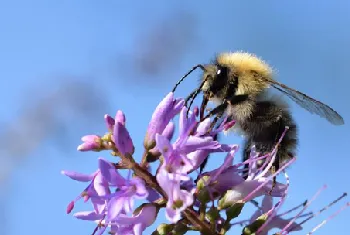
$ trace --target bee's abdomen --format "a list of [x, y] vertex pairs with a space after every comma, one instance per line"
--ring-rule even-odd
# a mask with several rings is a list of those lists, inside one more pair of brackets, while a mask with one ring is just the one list
[[[272, 151], [287, 126], [289, 127], [279, 146], [277, 157], [280, 164], [295, 154], [297, 142], [297, 128], [295, 122], [294, 122], [288, 109], [285, 105], [280, 105], [276, 102], [272, 101], [257, 101], [250, 117], [242, 122], [240, 124], [247, 137], [246, 151], [253, 145], [255, 145], [257, 151], [263, 153], [261, 154], [267, 153]], [[244, 159], [248, 157], [246, 152]]]

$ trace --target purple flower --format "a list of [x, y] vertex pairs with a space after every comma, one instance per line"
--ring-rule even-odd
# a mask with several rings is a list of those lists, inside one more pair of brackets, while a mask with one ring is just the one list
[[[229, 190], [226, 193], [223, 197], [219, 202], [219, 206], [222, 208], [226, 207], [226, 205], [231, 205], [236, 202], [241, 201], [248, 201], [256, 197], [269, 194], [274, 197], [283, 197], [285, 196], [288, 185], [277, 182], [272, 191], [271, 192], [273, 182], [272, 181], [272, 177], [266, 169], [257, 169], [257, 164], [255, 163], [265, 157], [271, 164], [274, 160], [274, 156], [270, 157], [270, 155], [259, 157], [255, 157], [258, 156], [254, 148], [252, 149], [251, 158], [246, 161], [250, 163], [249, 167], [249, 171], [247, 179], [243, 181], [239, 184], [234, 186]], [[279, 169], [280, 170], [273, 175], [275, 175], [283, 170], [295, 160], [293, 159]], [[242, 165], [242, 163], [236, 165], [236, 167]]]
[[179, 139], [172, 145], [166, 137], [157, 134], [156, 137], [157, 147], [164, 157], [164, 163], [169, 171], [170, 172], [181, 172], [186, 173], [194, 169], [194, 165], [186, 155], [190, 153], [196, 151], [196, 149], [202, 150], [203, 149], [219, 149], [220, 145], [210, 137], [203, 138], [192, 136], [185, 139]]
[[[243, 201], [247, 201], [254, 198], [259, 196], [266, 195], [271, 191], [272, 187], [272, 179], [264, 177], [259, 177], [261, 178], [249, 179], [243, 181], [239, 184], [234, 186], [229, 190], [228, 190], [224, 196], [219, 202], [220, 207], [223, 208], [227, 205], [231, 205], [236, 202], [243, 200]], [[276, 197], [284, 197], [286, 190], [288, 186], [278, 182], [277, 181], [275, 186], [271, 193], [271, 196]], [[238, 177], [235, 178], [238, 180]]]
[[[162, 136], [166, 137], [170, 142], [172, 138], [175, 130], [175, 126], [173, 122], [169, 122], [167, 126], [165, 128], [162, 133]], [[157, 147], [155, 147], [149, 151], [151, 152], [151, 153], [156, 156], [158, 155], [159, 157], [160, 153]]]
[[126, 122], [126, 118], [124, 114], [121, 110], [118, 110], [115, 117], [115, 122], [117, 122], [125, 126]]
[[[221, 144], [220, 147], [216, 148], [206, 149], [197, 150], [193, 152], [187, 154], [187, 158], [191, 161], [192, 167], [191, 171], [189, 171], [189, 173], [198, 168], [208, 156], [209, 154], [217, 152], [230, 152], [234, 145], [229, 145]], [[215, 130], [215, 128], [209, 132], [211, 124], [211, 122], [209, 118], [208, 118], [198, 124], [194, 132], [193, 131], [193, 136], [204, 138], [202, 137], [209, 137], [213, 138], [216, 134], [222, 131], [228, 125], [224, 120]], [[231, 122], [230, 125], [234, 125]]]
[[152, 225], [156, 218], [157, 214], [158, 211], [156, 207], [152, 205], [147, 205], [142, 207], [141, 211], [137, 214], [130, 217], [123, 215], [119, 216], [113, 223], [114, 223], [118, 226], [118, 230], [116, 232], [112, 228], [111, 230], [112, 234], [114, 231], [118, 234], [124, 234], [141, 235], [144, 230], [151, 225]]
[[107, 113], [104, 117], [107, 128], [109, 132], [113, 132], [114, 127], [115, 123], [115, 118], [114, 120], [111, 116], [110, 117]]
[[[283, 219], [280, 215], [275, 215], [269, 222], [259, 233], [259, 235], [267, 235], [269, 231], [275, 228], [282, 229], [294, 218], [287, 219]], [[271, 196], [266, 195], [263, 199], [261, 208], [256, 211], [250, 219], [249, 223], [251, 223], [255, 221], [258, 217], [270, 211], [273, 207], [272, 203], [273, 201]], [[290, 226], [294, 229], [291, 231], [298, 231], [303, 230], [301, 226], [295, 222]]]
[[156, 134], [161, 134], [164, 130], [168, 124], [171, 119], [180, 112], [184, 104], [184, 100], [182, 99], [175, 100], [172, 92], [171, 92], [161, 101], [155, 110], [153, 114], [147, 130], [146, 135], [144, 141], [144, 145], [146, 149], [152, 149], [155, 145], [155, 138]]
[[241, 184], [244, 180], [240, 174], [239, 170], [238, 170], [237, 166], [232, 166], [233, 162], [234, 155], [238, 149], [238, 145], [233, 145], [235, 146], [231, 146], [231, 151], [227, 155], [223, 163], [219, 168], [209, 172], [203, 173], [199, 179], [198, 188], [200, 190], [204, 188], [209, 193], [208, 198], [202, 198], [206, 200], [208, 199], [212, 199], [216, 198], [235, 186]]
[[107, 127], [107, 129], [111, 132], [113, 132], [114, 126], [116, 122], [118, 122], [125, 126], [126, 122], [126, 119], [124, 113], [120, 110], [118, 110], [116, 114], [115, 119], [114, 119], [110, 116], [107, 113], [104, 117]]
[[[119, 216], [124, 216], [124, 215], [132, 212], [135, 199], [144, 199], [148, 197], [148, 192], [142, 179], [135, 177], [130, 180], [124, 179], [116, 170], [112, 164], [105, 160], [100, 158], [99, 161], [99, 169], [95, 174], [83, 176], [82, 174], [65, 172], [64, 173], [72, 178], [87, 181], [93, 179], [93, 181], [85, 191], [87, 192], [93, 203], [95, 210], [93, 211], [86, 211], [75, 213], [74, 216], [79, 219], [86, 220], [105, 220], [107, 224], [109, 223], [118, 221]], [[111, 193], [109, 186], [115, 186], [118, 188], [116, 192]], [[101, 235], [104, 232], [105, 228], [99, 231]], [[71, 204], [69, 204], [69, 208], [72, 208]]]
[[134, 146], [131, 138], [129, 134], [129, 133], [125, 127], [125, 126], [118, 122], [117, 121], [114, 127], [113, 138], [115, 145], [119, 152], [123, 155], [127, 154], [131, 154], [132, 155], [134, 151]]
[[162, 133], [162, 135], [168, 139], [170, 141], [172, 139], [175, 129], [175, 124], [173, 122], [169, 122], [165, 128]]
[[121, 187], [127, 184], [127, 181], [122, 177], [111, 163], [106, 160], [102, 158], [99, 158], [98, 161], [99, 169], [101, 173], [104, 178], [109, 184], [109, 185], [114, 186]]
[[93, 220], [105, 228], [101, 229], [99, 234], [102, 234], [107, 226], [111, 228], [109, 234], [122, 234], [141, 235], [144, 230], [151, 225], [152, 225], [156, 218], [158, 211], [156, 207], [151, 204], [148, 204], [143, 206], [137, 213], [136, 210], [132, 216], [127, 216], [126, 214], [122, 214], [114, 220], [109, 222], [103, 219], [103, 217], [95, 214], [92, 212], [81, 212], [75, 216], [80, 219]]
[[83, 220], [91, 220], [89, 221], [102, 220], [104, 218], [104, 214], [102, 213], [97, 213], [94, 211], [80, 211], [82, 212], [78, 212], [73, 215], [75, 218]]
[[105, 231], [106, 227], [111, 227], [109, 234], [124, 234], [141, 235], [144, 230], [148, 227], [153, 224], [153, 223], [157, 217], [158, 209], [151, 204], [146, 204], [137, 212], [135, 211], [132, 216], [129, 216], [123, 213], [122, 213], [112, 221], [104, 220], [104, 216], [100, 214], [96, 214], [95, 212], [91, 211], [85, 211], [74, 214], [76, 218], [84, 220], [89, 220], [94, 221], [100, 225], [104, 225], [102, 229], [100, 229], [99, 234], [101, 234]]
[[125, 180], [116, 170], [114, 166], [107, 161], [101, 158], [100, 157], [98, 161], [99, 169], [91, 174], [84, 174], [76, 172], [70, 171], [62, 171], [62, 175], [63, 174], [69, 177], [74, 180], [81, 182], [91, 182], [80, 195], [76, 199], [69, 203], [67, 210], [67, 213], [70, 213], [74, 207], [75, 202], [83, 198], [86, 203], [90, 198], [96, 213], [100, 213], [104, 210], [105, 206], [105, 201], [104, 197], [108, 196], [111, 192], [109, 186], [121, 186], [126, 184]]
[[[172, 145], [167, 138], [161, 135], [156, 134], [156, 145], [157, 149], [161, 152], [164, 158], [164, 163], [168, 171], [172, 173], [176, 172], [179, 173], [187, 173], [192, 171], [196, 169], [201, 164], [198, 164], [198, 155], [193, 154], [189, 155], [190, 153], [203, 150], [207, 150], [209, 152], [220, 152], [229, 151], [228, 147], [224, 145], [220, 145], [217, 141], [214, 141], [212, 136], [206, 135], [190, 135], [191, 132], [196, 125], [197, 124], [195, 115], [190, 111], [188, 119], [187, 117], [187, 108], [184, 107], [180, 112], [179, 127], [179, 136], [176, 141]], [[203, 127], [199, 124], [199, 128], [203, 129]]]
[[[77, 149], [81, 151], [92, 151], [111, 150], [116, 160], [115, 164], [99, 157], [97, 170], [91, 174], [84, 174], [67, 171], [61, 173], [75, 180], [88, 183], [86, 187], [81, 194], [68, 204], [66, 213], [71, 213], [77, 201], [82, 199], [86, 202], [90, 201], [94, 209], [75, 213], [74, 217], [83, 220], [93, 221], [99, 224], [92, 234], [101, 235], [109, 228], [109, 234], [141, 235], [147, 227], [155, 222], [160, 208], [165, 206], [165, 217], [172, 223], [157, 228], [158, 233], [166, 234], [171, 230], [187, 230], [181, 225], [183, 215], [185, 223], [193, 222], [184, 211], [189, 207], [195, 209], [189, 213], [193, 216], [197, 213], [201, 221], [188, 227], [193, 226], [203, 232], [201, 228], [207, 223], [209, 229], [217, 229], [224, 232], [235, 224], [250, 224], [263, 215], [266, 222], [254, 233], [265, 235], [272, 229], [281, 229], [280, 233], [285, 234], [291, 231], [298, 231], [302, 229], [301, 225], [311, 217], [299, 224], [294, 221], [302, 217], [303, 213], [311, 201], [294, 217], [290, 219], [282, 219], [290, 211], [276, 215], [285, 200], [289, 183], [289, 177], [285, 172], [286, 184], [278, 183], [272, 188], [273, 178], [295, 161], [294, 157], [272, 174], [270, 170], [276, 157], [278, 146], [284, 135], [285, 131], [271, 153], [262, 156], [252, 148], [250, 158], [244, 162], [234, 163], [234, 156], [238, 149], [237, 145], [222, 144], [216, 140], [217, 135], [227, 131], [235, 125], [235, 121], [226, 116], [213, 126], [210, 118], [199, 121], [199, 109], [188, 110], [184, 105], [184, 99], [175, 99], [172, 91], [159, 103], [152, 116], [143, 142], [145, 149], [141, 163], [136, 162], [137, 158], [132, 158], [135, 150], [134, 144], [126, 127], [126, 118], [123, 112], [119, 110], [113, 119], [109, 114], [104, 116], [108, 131], [104, 136], [92, 135], [87, 135], [82, 138], [83, 143]], [[230, 220], [237, 217], [244, 203], [260, 196], [264, 196], [261, 207], [249, 219], [234, 223]], [[225, 152], [226, 156], [220, 167], [199, 175], [198, 169], [208, 155], [217, 152]], [[178, 134], [172, 141], [175, 131], [175, 125], [172, 119], [179, 114], [178, 129]], [[153, 176], [150, 162], [160, 162], [155, 167], [156, 172]], [[123, 177], [119, 172], [129, 170], [129, 176]], [[134, 211], [134, 204], [138, 204], [147, 201]], [[221, 217], [224, 209], [228, 215], [225, 219]], [[278, 197], [279, 201], [273, 205], [273, 197]], [[241, 167], [248, 165], [248, 171]], [[232, 205], [238, 202], [237, 207]]]
[[100, 136], [94, 135], [86, 135], [81, 138], [81, 139], [84, 143], [78, 146], [77, 150], [80, 151], [97, 151], [101, 150], [102, 145], [102, 141]]
[[122, 212], [130, 213], [133, 207], [134, 203], [134, 199], [143, 199], [147, 198], [148, 194], [143, 180], [137, 177], [135, 177], [129, 181], [123, 186], [118, 189], [118, 191], [107, 196], [106, 198], [109, 199], [107, 206], [107, 220], [112, 221], [116, 219]]
[[128, 131], [125, 126], [125, 117], [122, 111], [118, 111], [116, 115], [115, 123], [113, 131], [113, 135], [112, 140], [114, 141], [115, 145], [118, 150], [122, 155], [129, 154], [133, 154], [134, 150], [134, 146], [131, 138]]
[[193, 199], [194, 189], [190, 192], [186, 190], [180, 189], [180, 181], [187, 181], [191, 179], [188, 176], [184, 175], [170, 173], [163, 167], [161, 167], [158, 172], [156, 177], [159, 184], [164, 190], [168, 196], [168, 200], [166, 206], [166, 218], [175, 224], [179, 220], [181, 216], [181, 212], [189, 206], [193, 204]]
[[101, 200], [100, 197], [108, 195], [110, 192], [110, 190], [108, 186], [108, 182], [102, 177], [100, 170], [99, 170], [94, 173], [89, 175], [82, 174], [80, 173], [68, 171], [62, 171], [62, 175], [63, 174], [71, 178], [71, 179], [83, 182], [91, 181], [90, 183], [80, 195], [74, 200], [70, 202], [67, 208], [67, 213], [69, 213], [73, 210], [74, 206], [75, 203], [83, 197], [85, 202], [91, 199], [91, 201], [95, 210], [95, 212], [99, 213], [104, 209], [105, 205], [104, 200]]
[[[202, 174], [201, 179], [203, 179], [206, 185], [211, 193], [215, 193], [218, 195], [220, 195], [230, 189], [244, 182], [244, 180], [241, 175], [237, 167], [238, 166], [232, 166], [232, 160], [234, 155], [237, 150], [237, 146], [233, 146], [231, 152], [227, 154], [227, 155], [223, 164], [217, 169], [213, 170], [213, 171]], [[206, 178], [208, 179], [206, 183]]]
[[[251, 194], [251, 198], [253, 198], [268, 194], [269, 192], [272, 188], [272, 180], [264, 177], [260, 177], [262, 178], [250, 180], [246, 180], [239, 184], [231, 188], [224, 196], [225, 200], [233, 202], [239, 201], [244, 199], [263, 183], [264, 185], [261, 189], [257, 191], [252, 195]], [[277, 182], [271, 194], [274, 197], [281, 197], [285, 196], [286, 185]]]

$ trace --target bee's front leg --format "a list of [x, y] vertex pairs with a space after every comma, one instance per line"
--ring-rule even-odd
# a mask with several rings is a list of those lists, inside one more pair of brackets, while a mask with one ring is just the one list
[[228, 104], [225, 98], [222, 103], [210, 111], [205, 117], [201, 118], [201, 122], [210, 117], [215, 115], [220, 114], [222, 116], [226, 109]]

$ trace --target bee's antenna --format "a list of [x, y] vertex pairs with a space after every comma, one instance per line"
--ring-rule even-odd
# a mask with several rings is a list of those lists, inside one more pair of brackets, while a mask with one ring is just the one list
[[176, 84], [172, 91], [173, 92], [175, 92], [176, 89], [179, 84], [191, 73], [198, 68], [202, 68], [200, 69], [205, 70], [204, 66], [200, 64], [199, 64], [195, 66], [180, 79]]
[[[190, 99], [191, 99], [189, 106], [186, 108], [188, 108], [187, 113], [188, 115], [189, 110], [198, 94], [201, 92], [202, 86], [203, 88], [205, 81], [206, 83], [206, 79], [204, 79], [200, 85], [199, 88], [194, 91], [189, 98]], [[187, 102], [186, 100], [186, 104], [187, 106]]]

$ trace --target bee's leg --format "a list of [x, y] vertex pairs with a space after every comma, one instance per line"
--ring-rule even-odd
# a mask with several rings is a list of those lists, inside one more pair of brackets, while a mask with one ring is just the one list
[[226, 100], [225, 99], [222, 103], [210, 111], [205, 117], [200, 119], [201, 122], [206, 119], [217, 114], [222, 112], [223, 114], [225, 110], [226, 109], [228, 104]]
[[[275, 172], [278, 171], [280, 166], [279, 162], [280, 160], [277, 154], [273, 164], [271, 168], [271, 174], [277, 173]], [[269, 190], [269, 195], [271, 195], [273, 190], [274, 190], [275, 187], [277, 182], [277, 176], [274, 176], [272, 182], [272, 186], [270, 192]]]
[[221, 104], [216, 107], [213, 109], [204, 117], [204, 110], [207, 104], [209, 99], [207, 94], [205, 94], [202, 103], [200, 111], [201, 117], [200, 115], [200, 120], [202, 121], [216, 114], [222, 112], [223, 114], [228, 105], [234, 105], [244, 101], [248, 99], [248, 95], [241, 95], [235, 96], [229, 99], [224, 99]]
[[[287, 153], [285, 153], [284, 141], [282, 139], [282, 142], [278, 144], [279, 139], [284, 130], [285, 126], [282, 122], [283, 122], [283, 118], [278, 121], [277, 127], [278, 125], [278, 133], [276, 134], [275, 141], [273, 141], [277, 144], [276, 155], [275, 159], [271, 168], [271, 173], [273, 174], [277, 172], [275, 171], [278, 171], [280, 167], [280, 163], [283, 158]], [[272, 187], [269, 193], [271, 195], [272, 192], [276, 185], [277, 181], [277, 176], [274, 176], [273, 179], [272, 183]]]
[[223, 115], [224, 114], [224, 110], [219, 112], [218, 111], [217, 115], [216, 115], [211, 123], [210, 127], [208, 131], [209, 134], [213, 129], [219, 120]]
[[208, 133], [210, 133], [218, 121], [223, 115], [227, 107], [227, 103], [225, 99], [220, 105], [210, 111], [205, 117], [200, 119], [200, 122], [204, 121], [205, 119], [210, 117], [216, 115], [211, 123], [210, 127], [207, 132]]
[[227, 99], [227, 102], [231, 105], [235, 105], [245, 101], [249, 99], [247, 98], [250, 97], [246, 94], [242, 94], [244, 95], [236, 95], [231, 97]]
[[200, 120], [204, 120], [203, 118], [205, 109], [209, 101], [208, 95], [206, 94], [204, 94], [202, 102], [200, 108]]
[[187, 108], [187, 103], [188, 103], [190, 99], [192, 99], [195, 94], [197, 91], [197, 89], [196, 89], [193, 91], [186, 97], [185, 101], [185, 105]]
[[[190, 109], [195, 99], [200, 92], [202, 90], [199, 88], [190, 93], [190, 95], [186, 98], [185, 102], [185, 106], [188, 108], [187, 111], [186, 115], [188, 116]], [[187, 104], [190, 99], [191, 99], [190, 103], [187, 107]]]
[[[243, 151], [243, 162], [249, 159], [250, 158], [251, 150], [251, 140], [245, 140]], [[244, 169], [242, 173], [243, 174], [243, 178], [246, 179], [247, 179], [249, 170], [249, 164], [244, 164]]]

